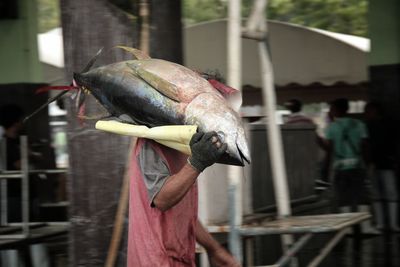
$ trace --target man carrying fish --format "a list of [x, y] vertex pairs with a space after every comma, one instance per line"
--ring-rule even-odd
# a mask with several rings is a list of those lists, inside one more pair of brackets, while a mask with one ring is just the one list
[[195, 266], [195, 245], [196, 241], [206, 249], [212, 266], [241, 266], [236, 261], [203, 227], [197, 218], [197, 178], [202, 171], [216, 162], [227, 149], [227, 145], [220, 142], [215, 131], [206, 133], [197, 133], [191, 138], [190, 145], [193, 154], [188, 158], [185, 154], [147, 139], [138, 139], [131, 165], [132, 169], [130, 195], [129, 218], [128, 267], [149, 266], [169, 266], [173, 267], [184, 266]]
[[[170, 267], [195, 266], [195, 245], [196, 241], [206, 249], [212, 266], [239, 266], [235, 259], [213, 239], [197, 219], [197, 178], [203, 170], [216, 162], [242, 166], [246, 162], [250, 163], [250, 154], [240, 117], [237, 112], [239, 106], [235, 104], [235, 90], [216, 81], [203, 76], [183, 66], [160, 59], [153, 59], [133, 48], [121, 47], [134, 55], [135, 60], [123, 61], [93, 69], [90, 69], [99, 53], [91, 60], [81, 73], [74, 73], [73, 85], [66, 89], [78, 89], [80, 97], [90, 92], [109, 113], [109, 118], [128, 125], [136, 125], [151, 128], [174, 125], [188, 125], [197, 127], [198, 131], [184, 147], [190, 150], [190, 158], [183, 153], [149, 139], [139, 138], [133, 153], [130, 171], [131, 177], [129, 215], [128, 267]], [[34, 114], [66, 92], [62, 92], [37, 110]], [[83, 103], [78, 96], [77, 103]]]

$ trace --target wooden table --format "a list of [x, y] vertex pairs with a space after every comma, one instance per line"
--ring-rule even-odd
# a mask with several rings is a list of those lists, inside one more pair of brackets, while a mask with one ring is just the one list
[[[271, 218], [257, 219], [239, 226], [235, 230], [239, 232], [241, 236], [254, 236], [280, 234], [303, 234], [281, 257], [275, 264], [269, 266], [279, 267], [287, 265], [292, 257], [296, 255], [315, 234], [326, 233], [332, 232], [336, 234], [321, 249], [319, 253], [307, 266], [312, 267], [317, 267], [333, 248], [348, 232], [349, 228], [358, 224], [370, 218], [371, 214], [364, 212], [357, 212], [355, 213], [348, 213], [330, 214], [303, 216], [291, 216], [286, 218], [278, 219]], [[231, 230], [229, 225], [217, 225], [206, 227], [211, 233], [227, 233]]]

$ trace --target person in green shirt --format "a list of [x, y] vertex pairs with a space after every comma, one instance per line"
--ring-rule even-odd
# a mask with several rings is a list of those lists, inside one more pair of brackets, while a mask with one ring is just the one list
[[[366, 186], [366, 165], [368, 161], [368, 144], [367, 140], [368, 136], [366, 126], [362, 121], [349, 117], [348, 113], [349, 103], [347, 99], [339, 98], [330, 103], [330, 113], [333, 118], [333, 122], [326, 128], [326, 151], [327, 149], [326, 165], [328, 170], [332, 168], [334, 180], [335, 199], [340, 211], [344, 212], [369, 211], [369, 195]], [[361, 225], [364, 233], [376, 234], [381, 233], [370, 225], [370, 220]]]

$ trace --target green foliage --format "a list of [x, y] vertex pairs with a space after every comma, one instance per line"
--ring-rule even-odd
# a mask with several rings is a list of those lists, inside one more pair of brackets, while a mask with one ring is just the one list
[[[367, 36], [367, 8], [368, 0], [269, 0], [268, 13], [268, 18], [274, 20], [288, 22], [305, 26], [318, 28], [336, 32], [363, 36]], [[190, 24], [215, 19], [224, 18], [227, 14], [227, 5], [228, 1], [220, 0], [183, 0], [183, 12], [186, 24]], [[253, 0], [242, 0], [242, 13], [243, 17], [249, 16]]]
[[[323, 29], [331, 31], [362, 36], [367, 36], [367, 10], [368, 0], [269, 0], [268, 13], [268, 18], [274, 20], [288, 22], [305, 26]], [[182, 0], [184, 21], [186, 25], [217, 19], [226, 18], [227, 14], [227, 10], [228, 0]], [[59, 0], [38, 0], [39, 28], [39, 32], [45, 32], [60, 25], [60, 21]], [[247, 17], [250, 13], [253, 0], [242, 0], [242, 13], [243, 17]], [[132, 1], [121, 1], [130, 6]], [[118, 0], [114, 0], [110, 2], [118, 2]]]
[[225, 18], [227, 13], [227, 1], [221, 0], [182, 0], [183, 8], [183, 16], [186, 24], [188, 25], [205, 21], [213, 20], [218, 19]]
[[42, 33], [48, 31], [52, 29], [60, 26], [60, 14], [59, 1], [57, 0], [37, 0], [38, 14], [38, 29], [39, 33]]
[[328, 30], [330, 31], [356, 35], [363, 36], [367, 36], [367, 0], [285, 0], [271, 0], [268, 10], [268, 17], [271, 19], [288, 22], [301, 25]]

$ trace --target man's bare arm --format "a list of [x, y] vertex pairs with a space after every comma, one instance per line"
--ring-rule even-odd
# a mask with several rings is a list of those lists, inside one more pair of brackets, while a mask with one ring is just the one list
[[200, 221], [197, 221], [195, 232], [196, 240], [199, 244], [205, 248], [207, 252], [211, 266], [216, 267], [239, 267], [240, 265], [235, 259], [235, 258], [226, 251], [211, 235], [202, 225]]
[[331, 171], [331, 166], [333, 154], [333, 144], [331, 140], [325, 140], [325, 151], [326, 153], [324, 157], [323, 166], [323, 179], [326, 179], [326, 181], [329, 181], [329, 175]]
[[190, 142], [190, 146], [192, 153], [191, 157], [188, 159], [188, 163], [177, 173], [167, 178], [165, 183], [153, 200], [153, 204], [160, 210], [165, 211], [177, 204], [185, 195], [189, 191], [190, 187], [194, 184], [201, 171], [215, 163], [227, 149], [227, 144], [221, 144], [217, 136], [217, 132], [209, 132], [207, 133], [198, 133], [194, 134]]
[[178, 203], [185, 195], [189, 190], [196, 180], [200, 173], [194, 168], [188, 164], [185, 164], [183, 168], [177, 173], [167, 178], [162, 188], [154, 198], [153, 203], [156, 207], [162, 211], [166, 211]]

